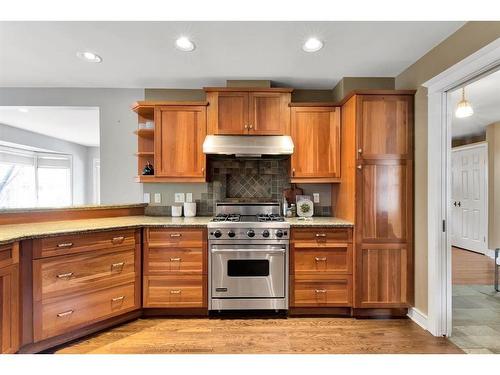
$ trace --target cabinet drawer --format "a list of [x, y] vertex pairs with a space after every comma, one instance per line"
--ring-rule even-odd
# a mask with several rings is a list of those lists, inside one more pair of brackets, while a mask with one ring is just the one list
[[323, 246], [330, 242], [352, 242], [352, 228], [330, 228], [312, 227], [310, 228], [293, 228], [291, 232], [292, 234], [292, 241], [299, 243], [305, 243], [314, 246]]
[[0, 245], [0, 268], [6, 267], [10, 266], [19, 262], [19, 244], [18, 242], [6, 245]]
[[144, 276], [144, 299], [143, 306], [147, 307], [198, 308], [207, 306], [207, 298], [205, 285], [207, 281], [206, 276]]
[[204, 273], [203, 266], [203, 252], [202, 248], [174, 248], [152, 247], [147, 250], [144, 265], [144, 271], [146, 275], [161, 274], [200, 274]]
[[117, 252], [113, 249], [96, 251], [88, 253], [33, 260], [34, 299], [37, 301], [58, 296], [85, 292], [107, 287], [111, 285], [121, 284], [134, 281], [135, 275], [135, 250], [133, 249]]
[[164, 247], [192, 247], [190, 248], [202, 247], [203, 243], [206, 238], [205, 232], [203, 229], [187, 228], [155, 228], [153, 229], [147, 229], [146, 239], [149, 247], [155, 247], [159, 246]]
[[345, 277], [334, 277], [323, 280], [295, 280], [294, 287], [294, 306], [299, 307], [341, 306], [352, 306], [352, 279], [350, 275]]
[[75, 297], [63, 297], [55, 301], [47, 304], [35, 303], [34, 335], [35, 342], [51, 337], [56, 336], [86, 325], [138, 308], [135, 303], [135, 284], [131, 283]]
[[34, 240], [34, 258], [39, 258], [79, 253], [83, 252], [113, 248], [118, 249], [133, 248], [135, 245], [135, 230], [124, 230], [122, 231], [116, 231], [76, 234], [46, 238]]
[[342, 244], [335, 245], [337, 244], [331, 244], [327, 247], [316, 248], [306, 247], [302, 248], [302, 247], [295, 246], [293, 250], [293, 257], [294, 261], [293, 266], [294, 270], [294, 274], [309, 273], [339, 273], [348, 274], [352, 273], [352, 247], [350, 244], [346, 246]]

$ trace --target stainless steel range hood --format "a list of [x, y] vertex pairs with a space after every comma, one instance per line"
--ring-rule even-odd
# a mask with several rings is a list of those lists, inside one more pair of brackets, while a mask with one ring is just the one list
[[263, 155], [289, 155], [293, 154], [294, 146], [293, 142], [290, 136], [236, 136], [214, 135], [207, 135], [203, 144], [203, 153], [211, 155], [234, 155], [237, 157], [259, 157]]

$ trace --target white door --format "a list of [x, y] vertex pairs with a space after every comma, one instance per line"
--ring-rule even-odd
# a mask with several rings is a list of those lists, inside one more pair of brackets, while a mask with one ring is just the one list
[[452, 229], [451, 238], [452, 246], [454, 246], [481, 253], [486, 254], [487, 250], [487, 234], [488, 224], [487, 201], [487, 147], [486, 143], [481, 143], [477, 145], [470, 145], [459, 147], [452, 149], [452, 199], [451, 203], [452, 221]]

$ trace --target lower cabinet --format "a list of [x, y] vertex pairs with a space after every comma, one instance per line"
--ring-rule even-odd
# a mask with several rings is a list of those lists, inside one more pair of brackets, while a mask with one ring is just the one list
[[290, 307], [351, 307], [353, 300], [353, 282], [352, 278], [353, 262], [353, 247], [352, 228], [333, 228], [309, 227], [307, 228], [292, 228], [291, 233], [291, 249], [290, 278], [291, 282], [290, 295]]
[[34, 256], [33, 263], [33, 339], [34, 343], [83, 328], [97, 322], [141, 308], [140, 278], [141, 272], [141, 259], [140, 230], [125, 230], [121, 231], [100, 232], [93, 235], [79, 235], [54, 237], [49, 240], [43, 239], [33, 241]]
[[19, 291], [19, 246], [17, 242], [13, 244], [5, 245], [0, 245], [0, 353], [14, 353], [18, 351], [20, 338], [19, 303], [20, 298]]
[[144, 265], [143, 274], [143, 308], [187, 308], [206, 309], [208, 304], [207, 295], [207, 234], [205, 228], [182, 228], [144, 228], [143, 245], [143, 261]]

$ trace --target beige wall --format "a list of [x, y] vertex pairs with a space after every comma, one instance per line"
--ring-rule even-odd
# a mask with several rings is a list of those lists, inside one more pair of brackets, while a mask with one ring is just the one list
[[500, 189], [495, 189], [495, 186], [500, 187], [500, 121], [487, 126], [486, 133], [486, 139], [488, 146], [488, 249], [494, 249], [500, 247], [500, 231], [496, 230], [500, 224]]
[[426, 314], [428, 306], [427, 301], [427, 90], [420, 85], [500, 37], [500, 22], [468, 22], [460, 29], [434, 48], [403, 72], [396, 77], [395, 85], [396, 89], [417, 89], [415, 100], [415, 307]]
[[334, 101], [340, 101], [348, 94], [352, 91], [355, 90], [382, 89], [395, 89], [395, 79], [392, 77], [344, 77], [337, 84], [334, 88], [332, 93]]

